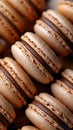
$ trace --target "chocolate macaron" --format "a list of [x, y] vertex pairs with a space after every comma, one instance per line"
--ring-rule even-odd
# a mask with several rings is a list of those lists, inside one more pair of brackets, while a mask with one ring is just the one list
[[51, 90], [54, 96], [57, 98], [69, 108], [72, 112], [73, 114], [73, 70], [69, 69], [65, 69], [62, 73], [61, 75], [61, 79], [60, 80], [56, 80], [55, 83], [54, 82], [51, 86]]
[[13, 55], [16, 60], [28, 73], [29, 74], [35, 79], [40, 82], [46, 84], [52, 81], [53, 81], [54, 77], [54, 75], [60, 71], [61, 67], [62, 66], [60, 61], [58, 57], [56, 55], [43, 40], [37, 35], [33, 33], [29, 32], [25, 33], [25, 34], [21, 36], [21, 40], [16, 42], [13, 46], [12, 44], [11, 50]]
[[73, 54], [73, 25], [63, 16], [58, 12], [53, 10], [46, 10], [48, 11], [44, 11], [42, 14], [42, 17], [38, 20], [37, 20], [35, 25], [34, 27], [34, 31], [45, 41], [46, 41], [47, 44], [57, 53], [62, 56], [67, 56], [71, 54], [72, 52]]
[[37, 97], [36, 95], [32, 103], [30, 104], [29, 105], [25, 112], [26, 114], [26, 115], [31, 122], [40, 129], [43, 130], [69, 130], [73, 129], [73, 115], [65, 105], [64, 105], [58, 100], [54, 97], [46, 93], [40, 93]]
[[[37, 15], [41, 14], [41, 13], [45, 7], [45, 0], [34, 0], [36, 1], [32, 0], [26, 0], [28, 1], [24, 0], [0, 0], [0, 38], [2, 38], [8, 42], [8, 43], [12, 44], [19, 39], [20, 35], [24, 33], [27, 29], [31, 28], [31, 26], [33, 26], [35, 20], [40, 16]], [[30, 27], [29, 25], [30, 23]]]
[[16, 115], [14, 109], [10, 103], [5, 99], [3, 95], [2, 96], [0, 92], [0, 130], [7, 130], [8, 127], [11, 122], [15, 119]]
[[26, 104], [27, 104], [28, 100], [32, 99], [33, 97], [36, 93], [36, 89], [33, 83], [27, 74], [18, 64], [18, 63], [11, 58], [7, 57], [3, 58], [5, 59], [0, 59], [0, 93], [2, 93], [6, 98], [10, 102], [16, 107], [21, 107]]
[[73, 0], [61, 0], [61, 1], [58, 6], [58, 11], [68, 19], [73, 23]]

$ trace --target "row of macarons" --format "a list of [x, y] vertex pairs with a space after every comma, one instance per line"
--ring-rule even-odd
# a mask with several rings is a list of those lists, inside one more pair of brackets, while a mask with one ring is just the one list
[[[0, 125], [1, 129], [6, 130], [6, 129], [8, 126], [14, 119], [16, 117], [15, 108], [20, 108], [25, 105], [27, 105], [29, 104], [26, 109], [26, 115], [31, 122], [35, 125], [42, 130], [48, 130], [49, 128], [53, 130], [55, 129], [53, 128], [52, 127], [52, 122], [49, 120], [49, 116], [48, 119], [47, 119], [45, 115], [44, 121], [48, 120], [47, 121], [49, 121], [47, 123], [51, 122], [51, 127], [50, 124], [42, 123], [43, 121], [43, 120], [38, 117], [41, 115], [44, 113], [40, 113], [40, 111], [44, 111], [45, 112], [44, 115], [47, 114], [54, 120], [56, 120], [56, 125], [53, 124], [53, 127], [57, 128], [58, 124], [60, 128], [61, 127], [66, 127], [62, 129], [68, 130], [70, 128], [68, 127], [73, 128], [73, 89], [73, 70], [69, 69], [65, 69], [58, 80], [57, 78], [55, 82], [51, 84], [50, 88], [53, 95], [52, 97], [49, 93], [43, 94], [40, 93], [40, 95], [44, 95], [38, 100], [39, 96], [37, 92], [37, 89], [35, 85], [31, 79], [28, 75], [22, 68], [14, 59], [7, 57], [3, 58], [5, 59], [0, 59], [0, 107], [1, 105], [0, 112]], [[60, 103], [58, 103], [57, 106], [53, 107], [56, 103], [55, 100]], [[51, 113], [48, 113], [50, 111], [46, 108], [47, 106], [49, 110], [51, 107]], [[57, 111], [55, 110], [55, 107], [59, 107], [57, 109]], [[40, 103], [38, 103], [42, 100], [41, 105], [40, 107]], [[59, 113], [59, 111], [63, 111], [63, 113]], [[69, 125], [67, 127], [66, 123], [67, 125], [69, 121]], [[57, 118], [56, 114], [59, 114]], [[53, 98], [52, 101], [50, 101], [51, 99], [52, 98]], [[66, 113], [68, 115], [63, 115]], [[41, 123], [41, 124], [37, 125], [39, 124], [37, 122]], [[52, 102], [52, 105], [49, 104]], [[45, 107], [42, 106], [45, 104]], [[48, 83], [48, 87], [49, 89], [49, 85]], [[52, 113], [55, 113], [54, 115]], [[60, 118], [62, 119], [60, 120], [59, 118]], [[35, 100], [36, 98], [36, 102]], [[33, 99], [33, 103], [32, 101]], [[45, 93], [45, 90], [44, 91]], [[39, 118], [36, 118], [37, 117]], [[59, 123], [58, 121], [59, 120]]]
[[0, 55], [4, 48], [6, 49], [6, 47], [12, 44], [16, 41], [19, 40], [21, 35], [27, 30], [32, 30], [35, 20], [39, 18], [42, 12], [45, 8], [46, 4], [45, 0], [39, 0], [41, 1], [37, 0], [0, 0]]

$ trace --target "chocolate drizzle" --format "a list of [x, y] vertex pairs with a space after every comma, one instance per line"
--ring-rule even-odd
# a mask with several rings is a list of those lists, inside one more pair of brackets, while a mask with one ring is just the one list
[[44, 65], [44, 69], [45, 67], [47, 71], [51, 73], [50, 74], [54, 75], [54, 72], [51, 68], [45, 61], [33, 48], [24, 40], [20, 42], [27, 48], [27, 51], [28, 49], [30, 53], [40, 62], [43, 67]]
[[66, 124], [66, 123], [61, 120], [57, 115], [48, 108], [41, 103], [35, 99], [32, 103], [33, 104], [39, 108], [43, 111], [54, 120], [65, 130], [70, 130], [69, 126], [67, 125]]
[[11, 75], [5, 68], [1, 63], [0, 65], [0, 69], [10, 81], [16, 88], [20, 93], [23, 97], [25, 99], [29, 98], [27, 96], [27, 95], [19, 85]]
[[51, 21], [47, 18], [43, 16], [42, 15], [41, 20], [54, 30], [57, 34], [59, 34], [66, 43], [73, 49], [73, 44], [70, 40], [58, 27]]
[[73, 90], [73, 83], [72, 83], [67, 79], [64, 77], [60, 79], [62, 80], [61, 81], [65, 83], [67, 86]]
[[7, 128], [9, 126], [9, 122], [8, 121], [3, 115], [3, 114], [0, 113], [0, 122]]

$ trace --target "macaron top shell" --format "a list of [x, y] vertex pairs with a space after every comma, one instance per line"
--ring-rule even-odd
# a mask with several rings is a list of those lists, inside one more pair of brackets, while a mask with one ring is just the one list
[[[52, 73], [55, 72], [53, 73], [58, 73], [60, 68], [61, 68], [61, 64], [58, 58], [55, 54], [48, 46], [40, 37], [35, 34], [29, 32], [25, 33], [22, 37], [21, 35], [21, 41], [16, 42], [12, 47], [11, 50], [13, 55], [19, 64], [33, 77], [37, 80], [43, 83], [47, 83], [51, 80], [52, 82], [53, 78]], [[55, 62], [56, 61], [58, 62]], [[46, 64], [48, 65], [45, 65]]]
[[[30, 104], [29, 105], [25, 112], [27, 116], [38, 128], [46, 130], [47, 128], [47, 130], [50, 129], [54, 130], [58, 129], [62, 130], [65, 129], [65, 126], [67, 130], [68, 129], [70, 128], [68, 127], [72, 128], [73, 126], [73, 116], [71, 112], [58, 100], [50, 95], [46, 93], [42, 93], [40, 94], [38, 95], [40, 96], [35, 96], [35, 97], [34, 101]], [[28, 112], [32, 111], [31, 112], [31, 113]], [[67, 124], [69, 126], [66, 126]], [[70, 115], [70, 119], [69, 117]], [[64, 124], [61, 124], [62, 123]]]
[[36, 126], [31, 126], [27, 125], [28, 126], [24, 126], [20, 129], [23, 130], [41, 130], [35, 127]]
[[73, 16], [72, 18], [73, 12], [73, 0], [61, 0], [58, 6], [58, 11], [67, 18], [73, 23]]
[[[2, 88], [1, 91], [6, 97], [7, 99], [8, 97], [8, 101], [9, 99], [11, 103], [12, 102], [15, 106], [20, 107], [24, 104], [26, 104], [26, 99], [23, 97], [27, 97], [26, 96], [32, 99], [33, 97], [34, 94], [35, 96], [36, 90], [34, 84], [32, 82], [29, 77], [25, 72], [12, 58], [6, 57], [4, 59], [0, 59], [0, 63], [9, 73], [10, 74], [6, 73], [9, 75], [11, 75], [11, 77], [9, 76], [10, 77], [6, 77], [8, 76], [1, 73], [2, 76], [3, 74], [3, 80], [6, 79], [5, 81], [8, 85], [6, 87], [6, 85], [4, 82], [4, 81], [1, 80], [2, 83], [5, 84], [4, 87], [5, 85], [5, 87]], [[10, 93], [12, 94], [7, 94]], [[18, 103], [17, 101], [18, 99]], [[16, 85], [17, 84], [19, 85]]]
[[64, 56], [70, 54], [68, 53], [72, 53], [72, 51], [71, 47], [73, 47], [73, 30], [72, 32], [73, 25], [64, 17], [59, 13], [56, 11], [50, 10], [48, 10], [42, 13], [42, 17], [38, 20], [37, 21], [34, 27], [34, 31], [40, 36], [42, 37], [42, 39], [46, 41], [53, 50], [60, 54]]

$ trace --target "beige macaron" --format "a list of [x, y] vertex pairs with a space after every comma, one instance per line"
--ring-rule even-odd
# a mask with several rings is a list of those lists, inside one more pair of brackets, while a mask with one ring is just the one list
[[69, 69], [66, 69], [62, 72], [61, 77], [60, 79], [55, 81], [56, 82], [51, 85], [51, 90], [54, 96], [57, 98], [71, 110], [73, 114], [73, 70]]
[[36, 126], [25, 125], [27, 126], [23, 126], [20, 130], [39, 130], [41, 129], [34, 127]]
[[54, 97], [47, 93], [41, 93], [38, 95], [36, 95], [32, 103], [28, 105], [28, 107], [25, 112], [27, 117], [28, 117], [29, 120], [40, 129], [43, 130], [69, 130], [69, 129], [71, 130], [73, 127], [73, 115], [65, 105], [64, 105], [58, 100]]
[[61, 63], [59, 59], [56, 55], [43, 40], [37, 35], [33, 33], [29, 32], [25, 33], [25, 34], [21, 36], [21, 40], [16, 42], [13, 46], [12, 44], [11, 51], [12, 53], [17, 62], [25, 69], [28, 73], [29, 74], [35, 79], [40, 82], [46, 84], [52, 81], [53, 81], [54, 77], [54, 75], [60, 71], [62, 65], [61, 64]]
[[15, 111], [11, 104], [7, 101], [3, 95], [2, 96], [0, 92], [0, 130], [7, 130], [7, 129], [10, 124], [15, 118], [16, 116]]
[[68, 19], [73, 23], [73, 0], [61, 0], [61, 1], [58, 6], [58, 11]]
[[7, 57], [3, 58], [5, 59], [0, 59], [0, 91], [12, 104], [16, 107], [21, 107], [26, 104], [29, 100], [33, 98], [33, 97], [36, 93], [36, 89], [33, 83], [30, 78], [24, 70], [20, 67], [18, 63], [11, 58]]
[[42, 17], [38, 20], [37, 20], [35, 25], [34, 27], [34, 31], [45, 41], [46, 41], [47, 44], [58, 54], [62, 56], [67, 56], [71, 54], [72, 52], [73, 54], [73, 26], [69, 20], [68, 20], [58, 12], [53, 10], [49, 10], [48, 8], [48, 10], [43, 12], [42, 15]]

